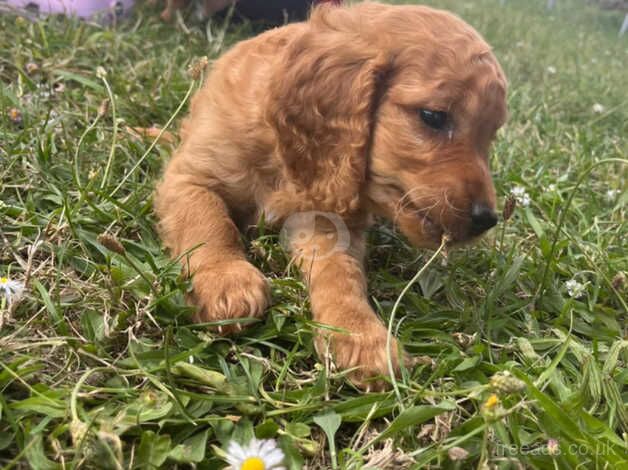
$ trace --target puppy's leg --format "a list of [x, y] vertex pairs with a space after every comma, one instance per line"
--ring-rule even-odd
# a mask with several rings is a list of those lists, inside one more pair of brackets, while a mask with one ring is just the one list
[[[389, 374], [387, 358], [387, 330], [369, 304], [367, 295], [366, 280], [362, 261], [364, 254], [364, 240], [361, 231], [348, 230], [344, 233], [338, 233], [339, 227], [324, 220], [292, 231], [288, 235], [290, 245], [309, 287], [313, 317], [314, 321], [330, 326], [330, 330], [321, 328], [315, 340], [316, 349], [321, 356], [330, 353], [336, 365], [342, 369], [356, 369], [348, 375], [354, 384], [367, 389], [385, 389], [385, 381], [370, 378]], [[394, 371], [398, 373], [399, 367], [398, 343], [391, 337], [390, 355]], [[309, 232], [314, 224], [313, 233]]]
[[[238, 229], [230, 217], [226, 204], [217, 193], [209, 189], [209, 184], [200, 179], [198, 174], [192, 174], [194, 166], [189, 164], [187, 155], [180, 153], [173, 158], [156, 193], [155, 207], [160, 220], [160, 231], [165, 244], [170, 249], [173, 256], [181, 256], [185, 272], [193, 277], [192, 301], [199, 307], [195, 320], [200, 322], [262, 316], [270, 298], [268, 284], [262, 273], [246, 260]], [[222, 333], [241, 329], [240, 323], [217, 327]]]

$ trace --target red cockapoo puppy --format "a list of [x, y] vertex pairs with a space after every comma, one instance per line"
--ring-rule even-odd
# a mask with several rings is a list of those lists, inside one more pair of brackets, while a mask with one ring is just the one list
[[[416, 247], [435, 248], [446, 233], [453, 245], [473, 240], [496, 224], [495, 194], [488, 163], [489, 146], [506, 118], [506, 79], [489, 46], [474, 29], [450, 13], [420, 6], [363, 3], [352, 6], [318, 6], [308, 21], [278, 28], [237, 44], [214, 64], [203, 88], [195, 96], [181, 130], [182, 143], [170, 161], [155, 196], [162, 238], [174, 257], [183, 256], [185, 271], [193, 278], [193, 301], [198, 307], [197, 320], [202, 322], [262, 316], [269, 303], [269, 286], [263, 274], [247, 261], [238, 230], [256, 222], [261, 215], [278, 226], [290, 226], [284, 233], [308, 285], [314, 321], [332, 328], [319, 328], [316, 344], [319, 353], [331, 352], [337, 367], [354, 369], [350, 376], [355, 383], [367, 386], [376, 375], [387, 374], [387, 332], [369, 303], [363, 263], [365, 246], [363, 233], [374, 215], [387, 216]], [[393, 366], [398, 369], [400, 352], [392, 341]], [[220, 331], [241, 329], [236, 321]]]

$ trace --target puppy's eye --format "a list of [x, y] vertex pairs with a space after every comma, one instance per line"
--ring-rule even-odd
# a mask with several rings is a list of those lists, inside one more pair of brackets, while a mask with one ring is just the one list
[[443, 130], [448, 123], [448, 115], [445, 111], [440, 111], [424, 109], [420, 109], [419, 114], [422, 121], [428, 126], [434, 129], [439, 130]]

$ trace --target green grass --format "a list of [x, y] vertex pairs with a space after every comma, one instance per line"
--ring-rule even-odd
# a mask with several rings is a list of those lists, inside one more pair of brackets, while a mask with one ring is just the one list
[[[154, 229], [151, 199], [153, 187], [172, 148], [128, 137], [125, 126], [165, 125], [194, 84], [185, 71], [196, 56], [214, 56], [230, 44], [253, 33], [251, 26], [230, 26], [221, 43], [221, 25], [176, 27], [160, 24], [156, 12], [143, 7], [131, 21], [110, 29], [57, 17], [35, 23], [0, 15], [0, 275], [28, 283], [21, 301], [3, 306], [0, 334], [0, 468], [210, 468], [224, 466], [221, 455], [229, 439], [246, 440], [253, 435], [277, 438], [286, 452], [289, 467], [358, 469], [368, 462], [381, 468], [457, 468], [628, 469], [628, 386], [626, 171], [628, 38], [616, 38], [622, 15], [601, 11], [578, 0], [563, 1], [549, 14], [541, 1], [431, 1], [459, 13], [488, 39], [510, 78], [510, 119], [494, 147], [492, 164], [501, 201], [515, 187], [523, 187], [532, 201], [477, 246], [456, 251], [432, 264], [401, 300], [393, 325], [407, 351], [424, 359], [398, 381], [398, 393], [360, 393], [345, 381], [341, 372], [325, 369], [314, 355], [307, 292], [273, 234], [262, 231], [250, 244], [250, 257], [271, 277], [274, 303], [266, 318], [236, 338], [220, 338], [193, 324], [183, 298], [189, 286], [163, 251]], [[374, 304], [386, 322], [398, 295], [431, 254], [413, 250], [384, 223], [370, 230], [369, 285]], [[114, 234], [126, 249], [124, 256], [107, 250], [96, 239], [103, 232]], [[565, 283], [573, 278], [585, 286], [580, 298], [569, 297]], [[501, 384], [505, 370], [525, 383]], [[11, 119], [9, 108], [21, 111], [21, 124]], [[500, 400], [492, 407], [483, 405], [493, 392]], [[39, 65], [39, 71], [27, 73], [29, 61]]]

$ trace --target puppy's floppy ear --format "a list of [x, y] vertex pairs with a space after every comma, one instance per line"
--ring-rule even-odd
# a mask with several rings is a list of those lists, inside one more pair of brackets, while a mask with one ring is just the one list
[[301, 208], [348, 214], [358, 209], [360, 194], [365, 177], [367, 160], [375, 111], [388, 65], [388, 60], [375, 45], [367, 43], [358, 33], [360, 25], [350, 9], [322, 6], [316, 8], [307, 24], [308, 30], [290, 44], [275, 71], [268, 97], [266, 117], [276, 133], [277, 152], [284, 165], [285, 176], [291, 185], [294, 196], [303, 202]]

